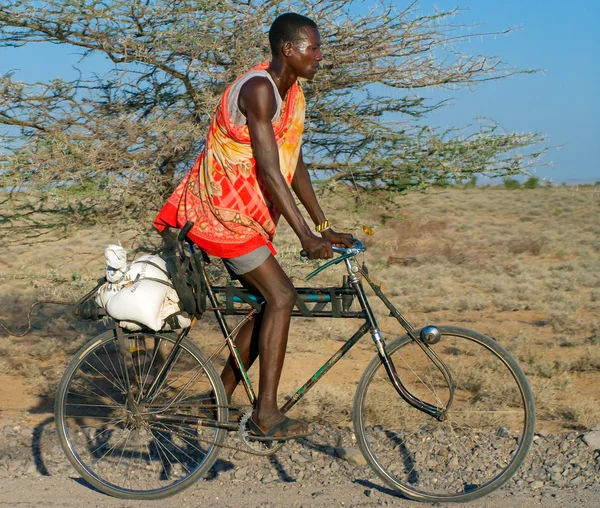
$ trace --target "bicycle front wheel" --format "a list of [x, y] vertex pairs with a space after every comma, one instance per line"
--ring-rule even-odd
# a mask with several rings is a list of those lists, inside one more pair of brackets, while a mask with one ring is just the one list
[[[374, 358], [359, 381], [354, 403], [354, 427], [360, 449], [371, 467], [386, 483], [412, 499], [431, 502], [465, 502], [486, 495], [502, 485], [515, 473], [529, 451], [534, 433], [535, 412], [532, 392], [524, 374], [515, 361], [496, 341], [479, 333], [458, 327], [440, 326], [441, 340], [430, 347], [448, 367], [453, 379], [454, 396], [444, 421], [439, 421], [406, 403], [395, 390], [379, 358]], [[409, 391], [418, 398], [440, 408], [448, 407], [450, 392], [448, 385], [441, 373], [412, 339], [406, 335], [386, 346], [399, 376]]]
[[205, 360], [200, 350], [186, 338], [182, 341], [166, 377], [153, 399], [147, 399], [147, 393], [173, 348], [177, 338], [174, 334], [134, 333], [124, 336], [133, 358], [127, 362], [121, 353], [115, 331], [109, 331], [92, 340], [79, 351], [69, 365], [58, 387], [55, 406], [55, 414], [58, 437], [67, 458], [84, 479], [98, 489], [112, 496], [129, 499], [159, 499], [179, 492], [208, 471], [215, 461], [226, 434], [224, 430], [200, 425], [200, 420], [227, 421], [227, 401], [222, 383], [213, 366]]

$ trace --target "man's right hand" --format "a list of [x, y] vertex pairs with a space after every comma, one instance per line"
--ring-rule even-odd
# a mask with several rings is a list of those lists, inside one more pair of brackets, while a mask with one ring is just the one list
[[307, 255], [307, 259], [328, 259], [333, 256], [332, 245], [328, 240], [312, 234], [301, 239], [301, 244]]

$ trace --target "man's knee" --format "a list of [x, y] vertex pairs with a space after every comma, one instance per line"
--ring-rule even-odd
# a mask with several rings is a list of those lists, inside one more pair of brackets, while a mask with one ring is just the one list
[[267, 299], [267, 306], [273, 309], [289, 310], [291, 312], [295, 304], [297, 295], [295, 288], [291, 285], [277, 289], [279, 290], [271, 296], [272, 297]]
[[242, 277], [242, 282], [247, 289], [255, 289], [259, 291], [265, 299], [268, 308], [286, 310], [291, 313], [296, 301], [297, 294], [293, 284], [286, 274], [282, 270], [275, 258], [271, 255], [266, 261], [257, 268]]

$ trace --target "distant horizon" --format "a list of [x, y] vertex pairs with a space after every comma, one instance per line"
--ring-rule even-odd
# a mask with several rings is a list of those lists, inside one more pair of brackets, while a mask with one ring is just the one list
[[[584, 185], [595, 185], [600, 182], [600, 178], [578, 179], [577, 178], [571, 179], [546, 179], [538, 177], [534, 175], [534, 178], [539, 178], [542, 187], [548, 181], [552, 186], [561, 186], [565, 184], [570, 187]], [[488, 185], [503, 185], [503, 178], [489, 178], [486, 180], [493, 183], [485, 184], [486, 178], [477, 174], [478, 177], [477, 186]], [[520, 181], [524, 181], [530, 177], [524, 176], [515, 176], [513, 177], [507, 177], [516, 179]]]

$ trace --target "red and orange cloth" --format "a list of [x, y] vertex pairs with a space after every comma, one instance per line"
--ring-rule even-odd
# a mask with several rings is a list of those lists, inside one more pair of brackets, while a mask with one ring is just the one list
[[[188, 221], [194, 221], [194, 226], [188, 234], [189, 238], [209, 254], [219, 257], [230, 258], [244, 255], [265, 244], [276, 254], [271, 243], [280, 214], [275, 207], [257, 169], [247, 125], [237, 126], [230, 117], [227, 106], [232, 84], [225, 92], [213, 116], [204, 148], [194, 164], [157, 216], [154, 223], [160, 232], [167, 226], [182, 227]], [[279, 152], [280, 169], [289, 187], [292, 182], [300, 152], [305, 116], [305, 99], [300, 85], [296, 82], [288, 91], [281, 108], [281, 115], [272, 123]], [[268, 69], [267, 62], [256, 66], [252, 70]]]

